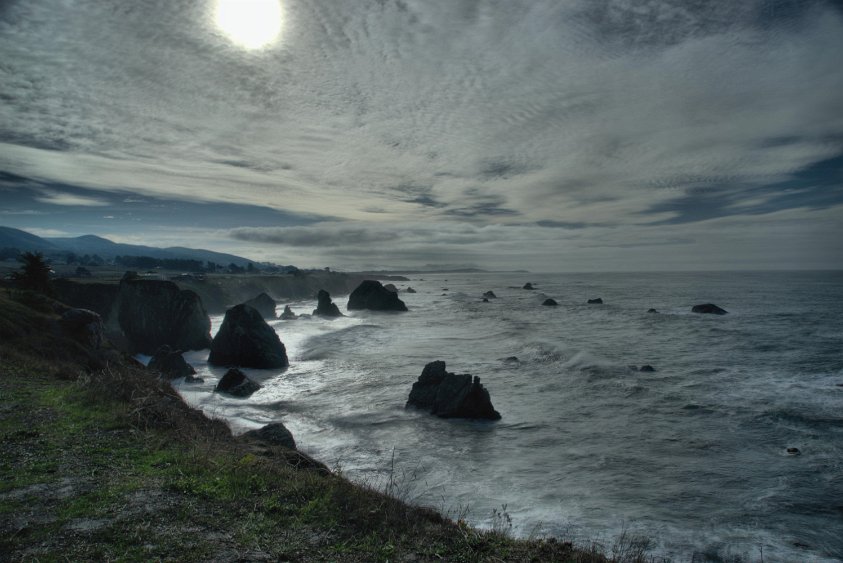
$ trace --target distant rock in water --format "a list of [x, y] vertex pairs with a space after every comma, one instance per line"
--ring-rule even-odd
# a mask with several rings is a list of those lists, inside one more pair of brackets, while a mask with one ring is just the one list
[[407, 293], [417, 293], [416, 290], [409, 286], [408, 286], [405, 291]]
[[640, 372], [654, 372], [656, 371], [654, 367], [648, 364], [646, 364], [641, 366], [638, 370]]
[[801, 452], [798, 448], [794, 447], [788, 447], [785, 452], [789, 455], [793, 455], [794, 456], [799, 455], [802, 453]]
[[488, 303], [491, 301], [488, 298], [484, 297], [482, 298], [482, 302]]
[[535, 288], [532, 284], [531, 282], [527, 282], [522, 288], [522, 289], [529, 290], [534, 290]]
[[656, 314], [657, 314], [660, 312], [654, 308], [649, 308], [651, 309], [648, 309], [647, 313]]
[[157, 350], [151, 359], [147, 367], [151, 370], [158, 372], [163, 377], [167, 379], [174, 379], [182, 377], [186, 378], [195, 374], [196, 372], [194, 368], [184, 360], [182, 353], [178, 350], [173, 350], [170, 346], [164, 345]]
[[210, 330], [211, 324], [210, 319], [198, 295], [190, 290], [180, 290], [176, 284], [170, 281], [142, 280], [125, 280], [121, 282], [116, 301], [117, 319], [132, 351], [151, 355], [163, 345], [168, 345], [175, 349], [184, 350], [198, 350], [208, 348], [211, 342]]
[[588, 299], [587, 302], [589, 304], [603, 304], [603, 302], [602, 298], [596, 298], [594, 299]]
[[490, 290], [483, 293], [483, 297], [488, 299], [497, 298], [496, 294], [492, 291]]
[[365, 280], [350, 294], [347, 309], [352, 310], [397, 311], [407, 311], [407, 307], [398, 297], [396, 293], [391, 292], [383, 287], [380, 282], [373, 280]]
[[274, 369], [288, 367], [288, 362], [285, 347], [275, 332], [255, 309], [243, 303], [227, 310], [223, 322], [212, 343], [208, 362], [212, 365], [245, 367], [263, 369]]
[[708, 303], [704, 304], [696, 305], [692, 307], [692, 312], [700, 314], [712, 314], [723, 315], [728, 313], [727, 311], [715, 305], [715, 304]]
[[289, 305], [286, 305], [282, 313], [279, 318], [283, 320], [294, 320], [298, 317], [292, 310]]
[[385, 289], [393, 293], [398, 293], [398, 289], [394, 284], [388, 283], [383, 286], [384, 288]]
[[329, 293], [323, 289], [320, 289], [317, 296], [318, 302], [317, 308], [311, 313], [315, 316], [329, 317], [330, 318], [343, 316], [337, 305], [333, 303]]
[[547, 298], [542, 304], [544, 306], [558, 306], [558, 302], [551, 298]]
[[218, 383], [213, 392], [223, 392], [238, 397], [248, 397], [261, 388], [259, 384], [248, 378], [243, 372], [236, 368], [232, 368], [227, 371], [223, 377]]
[[256, 310], [266, 319], [276, 319], [276, 303], [270, 296], [265, 293], [261, 293], [254, 298], [243, 303], [250, 306]]
[[519, 357], [515, 356], [509, 356], [502, 359], [502, 361], [506, 363], [520, 363]]
[[429, 410], [432, 414], [444, 418], [469, 418], [499, 420], [502, 416], [493, 408], [488, 391], [480, 383], [480, 378], [465, 374], [458, 375], [446, 371], [445, 361], [435, 361], [427, 364], [418, 380], [413, 385], [406, 406]]
[[85, 309], [76, 308], [67, 310], [63, 313], [60, 319], [59, 324], [63, 333], [70, 338], [90, 348], [97, 349], [102, 345], [104, 332], [103, 322], [101, 316], [95, 312]]
[[250, 430], [243, 434], [244, 437], [253, 438], [275, 445], [279, 445], [292, 450], [296, 450], [296, 444], [293, 436], [289, 430], [280, 422], [275, 422], [264, 426], [259, 429]]

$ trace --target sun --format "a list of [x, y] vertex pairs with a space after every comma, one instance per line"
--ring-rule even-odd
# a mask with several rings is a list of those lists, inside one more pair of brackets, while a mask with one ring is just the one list
[[217, 0], [215, 15], [215, 22], [219, 29], [224, 32], [232, 42], [246, 49], [259, 49], [276, 41], [281, 32], [283, 15], [280, 0]]

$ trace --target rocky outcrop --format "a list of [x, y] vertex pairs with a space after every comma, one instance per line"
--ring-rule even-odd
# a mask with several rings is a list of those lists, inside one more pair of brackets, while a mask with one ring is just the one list
[[711, 303], [696, 305], [692, 307], [692, 312], [700, 314], [712, 314], [723, 315], [728, 313], [727, 311], [721, 308], [716, 305]]
[[255, 309], [241, 303], [227, 311], [222, 324], [211, 344], [208, 362], [214, 365], [245, 367], [263, 369], [275, 369], [287, 367], [288, 363], [285, 346], [275, 332]]
[[594, 299], [588, 299], [587, 302], [589, 304], [603, 304], [603, 302], [602, 298], [596, 298]]
[[529, 290], [534, 290], [535, 288], [532, 284], [531, 282], [526, 282], [522, 288], [522, 289]]
[[158, 372], [164, 379], [174, 379], [182, 377], [188, 378], [196, 373], [195, 369], [184, 360], [181, 351], [173, 349], [166, 345], [164, 345], [157, 350], [151, 359], [147, 367], [151, 370]]
[[398, 289], [394, 284], [388, 283], [383, 286], [384, 288], [385, 289], [393, 293], [398, 293]]
[[320, 289], [317, 296], [318, 302], [317, 308], [313, 311], [313, 315], [316, 316], [328, 317], [330, 318], [343, 316], [337, 305], [333, 303], [329, 293], [322, 289]]
[[125, 280], [121, 282], [116, 304], [117, 316], [119, 326], [126, 338], [131, 351], [152, 354], [163, 345], [168, 345], [175, 349], [184, 350], [195, 350], [208, 348], [211, 342], [210, 332], [211, 322], [199, 297], [195, 292], [188, 290], [180, 290], [176, 284], [170, 281], [150, 280]]
[[270, 296], [265, 293], [260, 293], [259, 295], [249, 300], [244, 302], [244, 304], [248, 305], [258, 311], [264, 319], [275, 319], [276, 317], [275, 309], [277, 304]]
[[95, 312], [85, 309], [74, 308], [66, 311], [62, 314], [58, 324], [65, 335], [89, 348], [98, 349], [102, 344], [104, 336], [104, 329], [101, 316]]
[[471, 418], [497, 420], [501, 418], [500, 414], [493, 408], [488, 391], [480, 383], [480, 379], [467, 374], [455, 374], [446, 371], [445, 361], [434, 361], [426, 365], [421, 375], [413, 385], [405, 407], [414, 407], [430, 411], [434, 415], [445, 418]]
[[298, 317], [292, 310], [289, 305], [286, 305], [282, 313], [279, 318], [283, 320], [294, 320]]
[[347, 309], [352, 310], [397, 311], [407, 311], [406, 305], [399, 299], [397, 294], [389, 291], [380, 282], [373, 280], [365, 280], [350, 294]]
[[497, 298], [496, 294], [492, 291], [490, 290], [483, 293], [483, 297], [488, 299]]
[[296, 450], [296, 444], [293, 436], [289, 430], [280, 422], [271, 423], [261, 428], [248, 431], [242, 435], [246, 438], [256, 439], [274, 445], [279, 445], [292, 450]]
[[232, 368], [227, 371], [223, 377], [218, 383], [213, 392], [221, 392], [238, 397], [248, 397], [261, 388], [261, 386], [246, 376], [243, 372], [236, 368]]
[[558, 302], [551, 298], [547, 298], [542, 304], [544, 306], [551, 306], [553, 307], [558, 306]]

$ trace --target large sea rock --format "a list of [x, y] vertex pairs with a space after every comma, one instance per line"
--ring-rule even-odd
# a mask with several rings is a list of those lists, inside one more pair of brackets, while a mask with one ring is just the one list
[[414, 407], [430, 411], [434, 415], [445, 418], [469, 418], [497, 420], [501, 418], [500, 414], [493, 408], [488, 391], [480, 384], [480, 378], [465, 374], [455, 374], [446, 371], [445, 361], [435, 361], [427, 364], [417, 381], [413, 385], [405, 407]]
[[259, 295], [249, 300], [244, 302], [244, 304], [248, 305], [255, 309], [266, 319], [276, 319], [276, 303], [267, 293], [260, 293]]
[[364, 309], [378, 311], [407, 311], [406, 305], [399, 298], [397, 294], [386, 289], [380, 282], [373, 280], [365, 280], [350, 294], [347, 308], [350, 310], [360, 310]]
[[723, 315], [728, 313], [727, 311], [721, 308], [716, 305], [711, 303], [696, 305], [692, 307], [692, 312], [700, 314], [712, 314]]
[[211, 326], [210, 319], [198, 295], [190, 290], [180, 290], [176, 284], [169, 281], [128, 279], [121, 281], [116, 305], [118, 322], [132, 352], [139, 352], [151, 355], [164, 344], [178, 350], [196, 350], [208, 348], [211, 342], [210, 330]]
[[329, 293], [323, 289], [320, 289], [317, 295], [318, 302], [317, 307], [313, 312], [314, 317], [315, 316], [329, 317], [330, 318], [343, 316], [337, 305], [333, 303]]
[[257, 310], [245, 304], [241, 304], [227, 310], [223, 322], [212, 343], [208, 362], [214, 365], [269, 369], [283, 368], [289, 366], [285, 347], [276, 333], [266, 322]]

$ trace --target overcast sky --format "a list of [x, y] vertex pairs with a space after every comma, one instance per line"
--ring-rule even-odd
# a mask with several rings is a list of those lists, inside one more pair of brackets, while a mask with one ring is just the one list
[[123, 242], [204, 247], [287, 264], [348, 269], [412, 267], [427, 264], [542, 271], [843, 268], [843, 11], [839, 2], [800, 0], [281, 0], [281, 35], [263, 48], [250, 48], [218, 26], [214, 0], [0, 0], [0, 224], [50, 236], [97, 234]]

